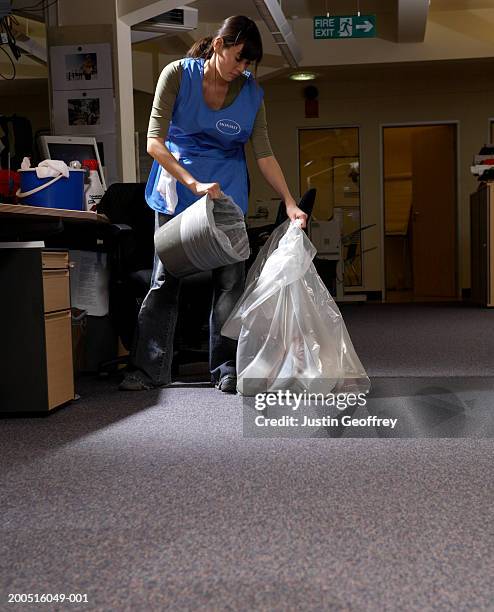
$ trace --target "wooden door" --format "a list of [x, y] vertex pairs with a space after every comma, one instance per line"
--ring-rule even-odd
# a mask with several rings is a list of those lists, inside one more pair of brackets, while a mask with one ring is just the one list
[[456, 148], [455, 127], [450, 125], [417, 128], [412, 135], [412, 247], [414, 298], [430, 297], [439, 299], [457, 297], [456, 250]]

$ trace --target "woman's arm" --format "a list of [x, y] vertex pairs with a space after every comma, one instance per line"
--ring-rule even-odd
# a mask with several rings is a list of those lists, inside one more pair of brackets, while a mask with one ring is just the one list
[[167, 64], [161, 73], [156, 88], [148, 128], [147, 151], [151, 156], [175, 178], [197, 195], [203, 195], [208, 193], [214, 198], [220, 195], [220, 186], [216, 183], [210, 183], [204, 184], [197, 181], [180, 165], [164, 144], [164, 139], [167, 134], [175, 103], [180, 87], [182, 72], [180, 60]]
[[279, 164], [274, 156], [270, 156], [257, 159], [257, 163], [261, 172], [266, 180], [281, 197], [284, 200], [288, 217], [292, 220], [300, 219], [302, 223], [302, 227], [306, 227], [307, 218], [307, 214], [302, 211], [297, 205], [287, 186], [284, 176]]
[[204, 195], [207, 193], [213, 198], [219, 198], [221, 195], [221, 189], [219, 183], [200, 183], [183, 167], [182, 167], [164, 144], [162, 139], [157, 137], [148, 137], [147, 142], [147, 152], [152, 157], [175, 178], [181, 183], [190, 189], [195, 195]]

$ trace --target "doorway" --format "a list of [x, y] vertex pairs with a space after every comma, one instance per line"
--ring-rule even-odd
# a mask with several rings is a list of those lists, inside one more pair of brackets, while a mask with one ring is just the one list
[[386, 300], [391, 302], [438, 301], [458, 299], [457, 264], [457, 143], [456, 124], [427, 125], [383, 127], [384, 240], [384, 252]]

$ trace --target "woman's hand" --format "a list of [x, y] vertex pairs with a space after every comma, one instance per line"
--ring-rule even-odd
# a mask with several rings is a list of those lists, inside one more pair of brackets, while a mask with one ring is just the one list
[[298, 219], [301, 221], [301, 227], [302, 229], [306, 227], [307, 219], [307, 214], [300, 209], [296, 204], [295, 199], [286, 203], [286, 209], [287, 215], [292, 222]]
[[219, 183], [201, 183], [195, 180], [190, 186], [191, 191], [197, 195], [202, 195], [209, 194], [210, 197], [214, 199], [222, 197], [222, 192]]
[[302, 229], [306, 227], [307, 219], [307, 214], [300, 209], [291, 195], [280, 167], [275, 157], [271, 156], [259, 158], [257, 161], [259, 168], [264, 177], [277, 193], [282, 197], [285, 202], [287, 214], [291, 221], [300, 220]]

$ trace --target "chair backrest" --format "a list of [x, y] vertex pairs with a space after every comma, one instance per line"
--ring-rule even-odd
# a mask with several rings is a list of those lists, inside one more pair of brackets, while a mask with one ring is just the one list
[[345, 262], [347, 263], [351, 263], [356, 259], [357, 255], [357, 250], [358, 244], [355, 242], [353, 242], [348, 245], [345, 258]]
[[[308, 215], [308, 219], [310, 218], [314, 205], [317, 191], [315, 188], [311, 188], [303, 194], [298, 205], [300, 209]], [[283, 223], [287, 218], [285, 204], [281, 200], [277, 215], [275, 223], [275, 227], [277, 227]]]
[[144, 197], [145, 189], [145, 183], [113, 183], [108, 189], [98, 205], [98, 212], [105, 214], [112, 223], [129, 225], [134, 231], [136, 249], [132, 256], [132, 261], [131, 265], [133, 270], [149, 269], [153, 267], [154, 249], [154, 212], [147, 204]]

